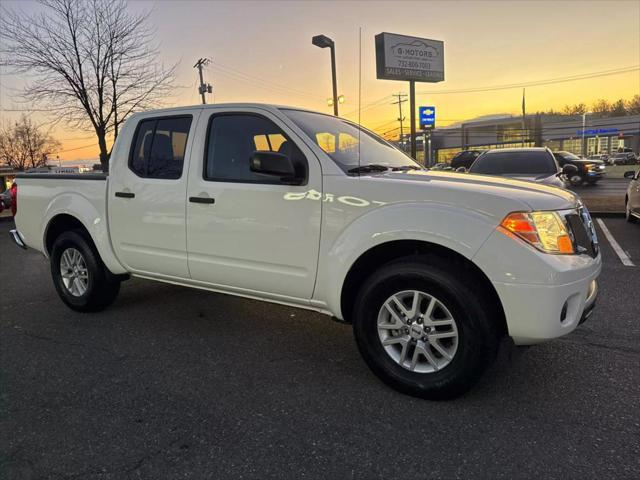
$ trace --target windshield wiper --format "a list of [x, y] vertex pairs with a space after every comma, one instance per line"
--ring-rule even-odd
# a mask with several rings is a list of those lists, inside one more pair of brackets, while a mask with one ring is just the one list
[[377, 164], [367, 164], [369, 165], [364, 165], [352, 168], [346, 171], [349, 173], [362, 173], [377, 172], [381, 172], [389, 170], [389, 167], [383, 165]]

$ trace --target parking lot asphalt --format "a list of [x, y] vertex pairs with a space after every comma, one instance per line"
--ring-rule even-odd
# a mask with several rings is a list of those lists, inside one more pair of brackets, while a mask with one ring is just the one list
[[36, 252], [20, 250], [8, 241], [9, 223], [0, 223], [0, 477], [4, 479], [60, 479], [293, 478], [297, 479], [520, 478], [570, 479], [639, 478], [640, 470], [640, 226], [606, 218], [605, 225], [637, 266], [624, 267], [598, 227], [604, 260], [598, 304], [590, 320], [567, 337], [524, 350], [505, 342], [495, 365], [469, 394], [452, 402], [431, 402], [408, 397], [387, 388], [370, 373], [358, 353], [349, 327], [316, 313], [137, 279], [125, 283], [115, 305], [95, 315], [70, 312], [56, 297], [45, 258]]
[[[608, 178], [606, 177], [592, 185], [588, 184], [584, 184], [580, 186], [572, 186], [568, 188], [582, 196], [592, 196], [596, 195], [601, 196], [615, 196], [624, 199], [625, 194], [629, 184], [630, 180], [625, 178]], [[632, 165], [629, 169], [633, 169]]]

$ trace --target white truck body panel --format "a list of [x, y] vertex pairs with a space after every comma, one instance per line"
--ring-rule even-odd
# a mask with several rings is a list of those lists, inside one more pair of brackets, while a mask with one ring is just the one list
[[[440, 172], [417, 171], [379, 175], [349, 176], [339, 169], [331, 158], [274, 105], [238, 104], [193, 107], [137, 114], [128, 120], [113, 150], [108, 181], [61, 180], [21, 177], [18, 181], [20, 198], [16, 223], [27, 245], [46, 253], [44, 241], [48, 224], [58, 213], [76, 217], [90, 234], [107, 268], [114, 274], [129, 273], [148, 278], [303, 307], [344, 318], [341, 308], [342, 287], [349, 271], [359, 257], [377, 245], [399, 240], [426, 242], [444, 247], [474, 263], [494, 285], [505, 313], [509, 333], [518, 344], [534, 343], [566, 334], [576, 327], [601, 267], [601, 255], [548, 255], [495, 230], [507, 213], [518, 211], [576, 209], [577, 196], [559, 188], [501, 178]], [[266, 117], [282, 129], [305, 155], [308, 163], [308, 182], [297, 186], [210, 181], [203, 178], [207, 132], [210, 116], [227, 112], [255, 113]], [[131, 142], [139, 120], [167, 115], [193, 115], [181, 178], [174, 180], [139, 178], [127, 167]], [[190, 203], [192, 196], [215, 198], [215, 204]], [[567, 300], [570, 308], [566, 320], [559, 322], [559, 312]], [[115, 192], [135, 192], [135, 198], [116, 198]]]

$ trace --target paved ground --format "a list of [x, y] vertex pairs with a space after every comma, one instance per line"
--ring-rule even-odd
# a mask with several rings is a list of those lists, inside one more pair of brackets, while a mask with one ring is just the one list
[[[128, 281], [114, 307], [95, 315], [71, 313], [56, 297], [44, 258], [33, 252], [23, 252], [8, 243], [8, 223], [0, 223], [0, 477], [5, 479], [66, 478], [86, 479], [267, 478], [359, 479], [458, 478], [633, 479], [640, 477], [640, 267], [623, 267], [600, 231], [604, 260], [599, 303], [592, 318], [569, 337], [524, 350], [504, 346], [498, 362], [473, 392], [454, 402], [427, 402], [404, 396], [385, 387], [368, 370], [356, 351], [350, 328], [313, 313], [141, 280]], [[640, 266], [640, 226], [606, 218], [607, 227], [635, 262]]]
[[592, 185], [587, 184], [577, 187], [572, 187], [569, 189], [581, 195], [590, 195], [613, 196], [621, 196], [623, 200], [630, 180], [625, 178], [605, 178]]

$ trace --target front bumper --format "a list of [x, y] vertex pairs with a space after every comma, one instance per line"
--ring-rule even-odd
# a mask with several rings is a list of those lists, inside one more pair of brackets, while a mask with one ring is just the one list
[[597, 279], [601, 270], [601, 257], [599, 253], [594, 259], [588, 255], [553, 255], [545, 254], [496, 232], [492, 235], [474, 258], [475, 263], [485, 272], [491, 281], [500, 299], [505, 315], [508, 333], [517, 345], [527, 345], [539, 343], [569, 334], [592, 314], [598, 292]]
[[606, 172], [602, 171], [588, 171], [586, 175], [586, 179], [589, 181], [596, 181], [601, 179], [605, 177]]
[[549, 286], [535, 285], [521, 285], [493, 283], [502, 302], [507, 320], [508, 332], [516, 345], [527, 345], [539, 343], [571, 333], [579, 324], [585, 321], [593, 311], [598, 290], [597, 285], [596, 274], [578, 282], [562, 285]]

